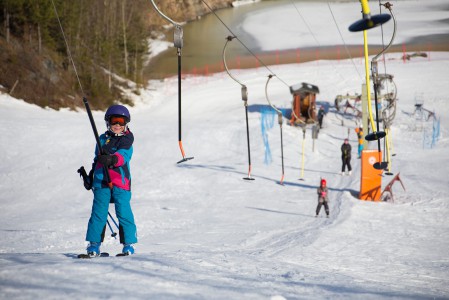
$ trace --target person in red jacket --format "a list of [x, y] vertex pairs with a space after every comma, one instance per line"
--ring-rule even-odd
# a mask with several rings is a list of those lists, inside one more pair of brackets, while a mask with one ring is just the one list
[[316, 217], [318, 217], [320, 211], [322, 206], [324, 205], [326, 216], [329, 217], [328, 195], [328, 190], [327, 186], [326, 181], [325, 179], [321, 179], [320, 185], [317, 190], [318, 198], [318, 205], [316, 209]]

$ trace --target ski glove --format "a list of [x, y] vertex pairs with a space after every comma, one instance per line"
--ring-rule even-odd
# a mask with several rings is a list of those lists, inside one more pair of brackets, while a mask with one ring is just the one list
[[118, 160], [117, 156], [113, 155], [98, 155], [97, 158], [98, 162], [105, 166], [110, 168], [111, 167], [115, 165], [118, 161]]

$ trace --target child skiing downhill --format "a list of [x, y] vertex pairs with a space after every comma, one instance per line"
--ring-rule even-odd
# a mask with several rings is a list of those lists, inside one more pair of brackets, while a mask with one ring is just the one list
[[328, 189], [326, 185], [326, 181], [325, 179], [321, 179], [320, 185], [317, 190], [318, 198], [318, 205], [316, 209], [316, 217], [318, 217], [320, 211], [322, 206], [324, 205], [326, 216], [329, 217], [328, 197]]
[[[104, 118], [108, 129], [105, 133], [100, 136], [101, 151], [96, 146], [93, 167], [94, 173], [92, 187], [94, 196], [91, 214], [88, 224], [86, 239], [89, 243], [87, 250], [87, 254], [91, 257], [100, 256], [100, 247], [108, 214], [109, 203], [114, 203], [117, 217], [119, 221], [120, 233], [120, 241], [123, 245], [122, 253], [126, 255], [134, 254], [134, 248], [132, 244], [137, 243], [137, 236], [136, 227], [133, 214], [130, 203], [131, 197], [131, 185], [130, 162], [133, 152], [133, 146], [134, 136], [127, 126], [131, 119], [129, 111], [125, 106], [119, 105], [112, 105], [107, 110]], [[108, 183], [104, 171], [108, 171], [111, 183]]]

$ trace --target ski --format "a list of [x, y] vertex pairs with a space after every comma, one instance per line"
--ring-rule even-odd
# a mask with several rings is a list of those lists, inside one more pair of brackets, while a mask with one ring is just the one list
[[105, 252], [101, 252], [99, 256], [91, 256], [87, 254], [81, 254], [77, 255], [77, 258], [84, 259], [89, 259], [99, 257], [109, 257], [109, 253]]
[[116, 254], [116, 257], [128, 256], [131, 254], [127, 253], [120, 253]]

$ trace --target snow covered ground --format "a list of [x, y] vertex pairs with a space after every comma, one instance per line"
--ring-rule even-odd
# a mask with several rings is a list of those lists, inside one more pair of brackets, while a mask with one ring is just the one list
[[[361, 7], [359, 1], [294, 1], [286, 1], [285, 5], [279, 6], [269, 9], [265, 9], [250, 13], [245, 17], [241, 24], [243, 30], [253, 37], [264, 51], [278, 50], [279, 44], [285, 49], [296, 49], [300, 47], [309, 47], [341, 45], [343, 39], [347, 45], [359, 45], [363, 43], [362, 33], [349, 32], [348, 27], [354, 22], [361, 18]], [[392, 9], [398, 24], [398, 30], [394, 45], [399, 45], [419, 36], [428, 36], [434, 34], [449, 33], [449, 25], [447, 21], [449, 14], [446, 0], [413, 1], [407, 0], [394, 0], [389, 2], [393, 5]], [[383, 25], [383, 30], [379, 29], [370, 31], [368, 35], [369, 42], [378, 45], [382, 45], [382, 33], [384, 37], [384, 42], [388, 43], [393, 31], [393, 21]], [[369, 1], [372, 16], [380, 13], [378, 1]], [[381, 13], [388, 13], [387, 9], [382, 6]]]
[[[85, 251], [85, 233], [93, 196], [84, 189], [76, 171], [82, 165], [89, 166], [93, 157], [95, 142], [86, 113], [43, 109], [0, 94], [0, 125], [3, 130], [0, 140], [0, 231], [2, 235], [0, 250], [0, 299], [258, 299], [449, 299], [449, 225], [446, 221], [449, 210], [449, 181], [446, 174], [449, 159], [447, 78], [449, 74], [449, 53], [431, 52], [427, 58], [418, 57], [404, 63], [398, 54], [387, 55], [387, 72], [393, 75], [398, 88], [398, 112], [392, 128], [393, 153], [392, 171], [401, 175], [406, 191], [397, 183], [394, 187], [395, 203], [377, 203], [360, 201], [354, 196], [360, 189], [360, 164], [356, 157], [355, 122], [350, 118], [344, 119], [344, 126], [331, 106], [313, 153], [310, 129], [306, 134], [304, 181], [300, 182], [302, 131], [284, 124], [285, 186], [277, 184], [281, 176], [280, 135], [277, 123], [268, 133], [273, 163], [264, 165], [264, 146], [261, 133], [260, 108], [268, 105], [265, 97], [266, 69], [234, 70], [234, 75], [248, 86], [251, 153], [254, 182], [244, 181], [248, 167], [244, 108], [240, 97], [240, 86], [223, 73], [207, 77], [188, 77], [183, 82], [183, 144], [187, 155], [196, 158], [183, 164], [175, 164], [181, 157], [177, 141], [177, 83], [175, 78], [152, 83], [152, 90], [142, 91], [141, 101], [131, 108], [132, 118], [131, 129], [136, 137], [131, 167], [133, 178], [133, 208], [138, 228], [139, 242], [134, 256], [79, 260], [75, 255]], [[319, 86], [318, 103], [333, 105], [335, 95], [358, 92], [363, 82], [351, 61], [313, 62], [270, 67], [278, 77], [290, 85], [305, 81]], [[434, 149], [423, 149], [423, 130], [429, 125], [411, 116], [417, 95], [424, 96], [424, 106], [441, 118], [441, 136]], [[326, 178], [330, 189], [330, 219], [314, 217], [317, 202], [316, 189], [321, 177]], [[291, 97], [287, 85], [273, 78], [268, 87], [270, 99], [278, 107], [289, 108]], [[349, 132], [353, 150], [353, 176], [340, 176], [340, 145]], [[117, 240], [107, 235], [102, 250], [113, 254], [122, 250]], [[104, 130], [103, 112], [93, 112], [100, 133]], [[354, 62], [363, 75], [363, 62], [358, 58]], [[383, 176], [383, 187], [391, 180], [392, 176]]]

